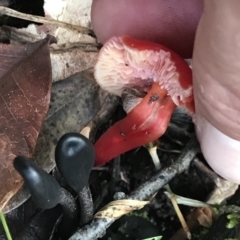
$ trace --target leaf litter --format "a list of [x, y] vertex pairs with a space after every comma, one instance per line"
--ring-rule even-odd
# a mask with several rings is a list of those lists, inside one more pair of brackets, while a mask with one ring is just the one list
[[[96, 53], [87, 50], [84, 52], [84, 48], [76, 50], [76, 46], [70, 47], [71, 44], [76, 45], [76, 41], [80, 39], [85, 43], [93, 44], [97, 48], [96, 40], [91, 36], [87, 36], [73, 30], [68, 31], [46, 24], [42, 26], [37, 26], [33, 25], [25, 31], [25, 36], [32, 38], [26, 42], [34, 42], [39, 39], [46, 37], [46, 33], [50, 33], [58, 39], [58, 47], [51, 48], [51, 57], [53, 81], [60, 81], [53, 84], [50, 108], [37, 141], [34, 157], [39, 165], [45, 170], [50, 171], [54, 168], [53, 153], [57, 140], [65, 133], [71, 131], [80, 131], [87, 125], [93, 125], [93, 132], [95, 132], [100, 123], [105, 121], [111, 114], [118, 103], [118, 99], [101, 90], [95, 83], [92, 75], [91, 68], [94, 64]], [[164, 183], [166, 183], [177, 174], [187, 168], [190, 162], [185, 166], [180, 166], [175, 170], [171, 166], [165, 170], [159, 172], [159, 179], [157, 174], [144, 184], [130, 194], [130, 198], [143, 199], [159, 190]], [[58, 15], [57, 19], [66, 21], [64, 14], [68, 21], [72, 15], [71, 23], [81, 25], [81, 23], [75, 23], [75, 14], [76, 9], [80, 9], [89, 13], [89, 9], [91, 5], [91, 0], [84, 3], [77, 3], [72, 0], [67, 0], [61, 11], [63, 15]], [[16, 207], [28, 198], [27, 191], [20, 191], [5, 207], [6, 212], [11, 210]], [[15, 38], [22, 30], [11, 28], [10, 32], [15, 34]], [[106, 227], [103, 231], [105, 232], [110, 222], [105, 221]], [[15, 57], [21, 59], [21, 50]], [[57, 53], [63, 54], [53, 60]], [[26, 40], [18, 39], [17, 42], [21, 43]], [[90, 22], [87, 21], [83, 24], [90, 26]], [[90, 133], [90, 137], [94, 139], [94, 134]], [[16, 50], [18, 52], [16, 45], [12, 45]], [[68, 9], [70, 5], [73, 10]], [[34, 147], [31, 148], [31, 155]], [[6, 65], [10, 63], [6, 60]], [[52, 15], [46, 12], [48, 16]], [[77, 7], [76, 4], [82, 5]], [[83, 70], [85, 72], [78, 73]], [[110, 210], [106, 209], [107, 213]], [[87, 69], [91, 70], [85, 71]]]
[[[5, 59], [4, 63], [7, 65], [24, 57], [26, 45], [46, 37], [49, 33], [55, 36], [59, 43], [52, 44], [50, 48], [50, 56], [52, 68], [51, 74], [53, 82], [60, 81], [53, 84], [53, 88], [51, 94], [51, 102], [49, 107], [49, 111], [46, 117], [38, 139], [36, 137], [37, 143], [33, 158], [45, 170], [49, 172], [53, 169], [55, 165], [53, 156], [56, 143], [59, 138], [65, 133], [71, 131], [79, 131], [91, 121], [93, 121], [93, 127], [98, 125], [109, 116], [116, 106], [118, 101], [117, 97], [110, 95], [98, 87], [93, 77], [91, 68], [94, 64], [96, 52], [85, 52], [80, 48], [70, 46], [72, 41], [79, 41], [79, 39], [87, 45], [90, 43], [94, 44], [96, 42], [95, 38], [78, 32], [79, 28], [76, 30], [70, 28], [66, 30], [57, 27], [50, 22], [39, 26], [32, 24], [27, 28], [21, 29], [3, 27], [0, 31], [7, 30], [6, 36], [10, 37], [12, 44], [10, 44], [12, 51], [16, 57], [12, 59], [11, 57]], [[59, 13], [57, 19], [70, 24], [81, 26], [81, 22], [89, 26], [90, 2], [78, 3], [70, 1], [66, 1], [59, 9]], [[8, 212], [18, 206], [29, 197], [28, 191], [24, 188], [16, 194], [4, 208], [4, 212]], [[85, 22], [83, 22], [81, 17], [75, 19], [76, 9], [84, 9]], [[46, 15], [51, 19], [54, 17], [53, 8], [49, 11], [49, 1], [45, 5]], [[52, 50], [52, 46], [64, 46], [64, 49], [56, 51]], [[83, 30], [84, 34], [88, 28], [87, 34], [92, 31], [86, 26]], [[28, 155], [23, 152], [22, 154], [30, 157], [33, 155]], [[83, 4], [84, 8], [77, 6]], [[14, 13], [14, 11], [10, 11], [10, 15]], [[84, 73], [79, 73], [84, 69]], [[12, 198], [12, 195], [7, 198]]]
[[12, 45], [1, 45], [0, 51], [1, 57], [0, 65], [1, 73], [0, 75], [1, 89], [0, 107], [1, 111], [0, 126], [1, 124], [0, 135], [1, 166], [0, 171], [0, 209], [2, 210], [12, 196], [20, 189], [23, 184], [21, 177], [17, 174], [12, 165], [13, 159], [18, 155], [23, 155], [32, 157], [40, 129], [48, 110], [50, 99], [51, 83], [51, 69], [49, 49], [49, 39], [45, 39], [35, 43], [25, 46], [12, 47]]

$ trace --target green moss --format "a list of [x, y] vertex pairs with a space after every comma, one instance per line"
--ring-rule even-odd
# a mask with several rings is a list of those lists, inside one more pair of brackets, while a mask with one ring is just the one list
[[210, 229], [201, 226], [197, 231], [198, 232], [193, 233], [192, 238], [192, 239], [197, 240], [201, 240], [205, 237], [209, 230]]
[[239, 224], [240, 220], [240, 218], [239, 214], [235, 213], [230, 213], [232, 214], [228, 214], [227, 217], [229, 220], [229, 221], [226, 226], [228, 229], [234, 228], [235, 226]]
[[151, 222], [151, 221], [148, 216], [148, 214], [145, 210], [144, 212], [138, 211], [133, 211], [128, 214], [126, 215], [129, 216], [137, 216], [145, 219]]

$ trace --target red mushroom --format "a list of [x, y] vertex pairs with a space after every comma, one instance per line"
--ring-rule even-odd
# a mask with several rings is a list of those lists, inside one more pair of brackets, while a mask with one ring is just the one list
[[96, 158], [95, 165], [102, 165], [122, 153], [155, 140], [162, 136], [166, 130], [172, 113], [176, 106], [185, 106], [190, 112], [194, 112], [194, 107], [192, 91], [192, 72], [185, 60], [171, 50], [159, 44], [147, 41], [137, 40], [127, 36], [121, 37], [113, 37], [104, 45], [99, 54], [94, 73], [96, 80], [101, 87], [111, 93], [120, 96], [125, 89], [134, 87], [141, 88], [148, 91], [145, 97], [134, 106], [125, 118], [114, 125], [101, 136], [95, 144]]

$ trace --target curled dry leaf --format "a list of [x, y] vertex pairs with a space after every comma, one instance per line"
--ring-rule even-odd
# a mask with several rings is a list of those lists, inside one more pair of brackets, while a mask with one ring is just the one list
[[213, 219], [213, 209], [211, 207], [208, 207], [204, 208], [198, 208], [197, 211], [197, 219], [200, 225], [205, 227], [209, 227], [208, 228], [212, 225]]
[[117, 200], [111, 202], [104, 207], [98, 212], [96, 213], [94, 217], [97, 218], [106, 218], [115, 219], [115, 220], [126, 214], [127, 214], [133, 211], [142, 209], [144, 206], [150, 203], [149, 201], [131, 200]]
[[0, 116], [0, 178], [0, 210], [4, 207], [12, 196], [20, 189], [23, 184], [22, 178], [14, 169], [12, 163], [14, 158], [18, 155], [24, 155], [28, 157], [32, 156], [41, 126], [47, 113], [50, 100], [50, 95], [52, 78], [51, 71], [50, 55], [48, 46], [49, 44], [49, 38], [24, 46], [0, 45]]

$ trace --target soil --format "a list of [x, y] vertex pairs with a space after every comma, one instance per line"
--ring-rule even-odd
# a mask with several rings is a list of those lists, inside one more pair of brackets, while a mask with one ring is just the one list
[[[149, 154], [145, 147], [140, 147], [124, 154], [102, 167], [93, 169], [89, 179], [89, 184], [93, 197], [95, 208], [95, 212], [110, 202], [114, 200], [114, 195], [118, 192], [122, 192], [128, 194], [142, 184], [153, 175], [155, 169]], [[157, 194], [151, 204], [138, 211], [136, 211], [124, 216], [118, 220], [107, 229], [106, 234], [102, 239], [108, 240], [129, 239], [133, 240], [149, 238], [156, 236], [162, 236], [163, 240], [171, 238], [181, 227], [180, 223], [176, 216], [171, 203], [164, 193], [165, 189], [161, 189]], [[30, 198], [21, 206], [6, 215], [6, 217], [13, 239], [62, 239], [54, 235], [50, 237], [49, 232], [52, 232], [56, 224], [57, 220], [61, 215], [61, 210], [58, 206], [53, 209], [44, 211], [37, 209]], [[174, 178], [169, 184], [173, 192], [178, 195], [203, 201], [206, 200], [213, 189], [214, 185], [209, 179], [203, 177], [194, 166], [192, 166], [180, 175]], [[186, 144], [190, 137], [184, 136], [185, 139], [173, 137], [171, 131], [167, 131], [165, 135], [159, 140], [159, 147], [165, 150], [158, 150], [158, 154], [163, 168], [169, 166], [175, 161], [179, 154], [170, 150], [181, 150]], [[188, 116], [181, 113], [177, 113], [173, 115], [171, 123], [181, 126], [184, 122], [185, 130], [189, 135], [194, 134], [193, 125], [189, 120]], [[100, 127], [96, 135], [96, 139], [111, 125], [116, 121], [124, 117], [125, 114], [120, 104], [109, 121]], [[26, 236], [19, 234], [28, 226], [30, 221], [31, 223], [31, 231], [42, 228], [38, 236], [30, 237], [31, 234]], [[58, 180], [61, 185], [74, 194], [73, 190], [65, 184], [58, 171], [55, 169], [51, 174]], [[186, 216], [192, 211], [192, 208], [184, 206], [179, 206], [184, 216]], [[2, 228], [0, 228], [0, 239], [6, 239]], [[38, 215], [38, 218], [32, 222], [33, 217]], [[47, 226], [42, 226], [47, 219]]]

